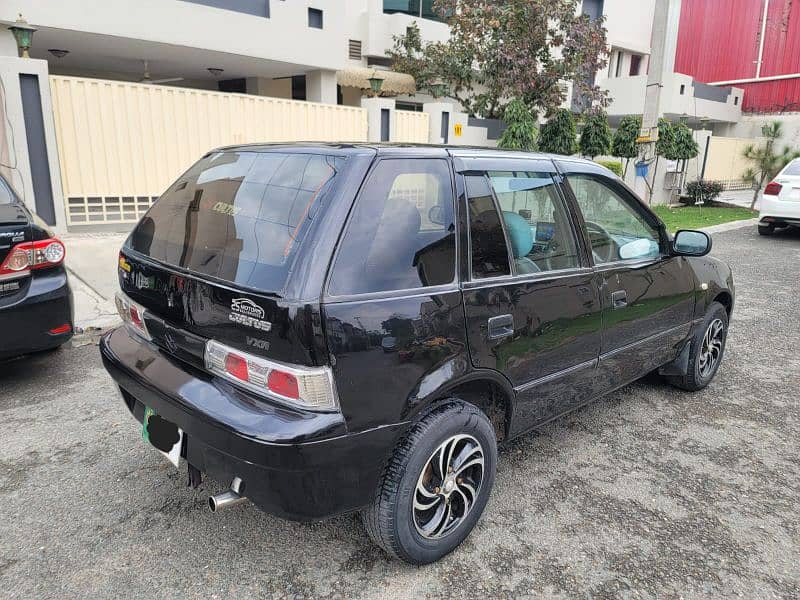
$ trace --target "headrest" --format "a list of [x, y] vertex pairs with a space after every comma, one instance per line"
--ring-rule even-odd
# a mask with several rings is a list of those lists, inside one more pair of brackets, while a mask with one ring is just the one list
[[508, 211], [503, 211], [503, 215], [514, 259], [518, 259], [527, 256], [531, 251], [534, 242], [530, 224], [522, 217], [516, 213]]

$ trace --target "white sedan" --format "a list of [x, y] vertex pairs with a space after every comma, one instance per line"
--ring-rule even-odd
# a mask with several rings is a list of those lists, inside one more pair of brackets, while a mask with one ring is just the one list
[[791, 226], [800, 227], [800, 159], [794, 159], [766, 186], [761, 201], [758, 229], [760, 235], [771, 235], [777, 227], [784, 227]]

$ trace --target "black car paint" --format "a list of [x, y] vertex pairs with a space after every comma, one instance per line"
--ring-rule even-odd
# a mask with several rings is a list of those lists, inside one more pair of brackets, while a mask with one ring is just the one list
[[[360, 508], [369, 501], [391, 450], [415, 419], [462, 384], [489, 382], [504, 395], [505, 439], [510, 439], [625, 384], [679, 357], [709, 302], [720, 297], [732, 309], [733, 287], [729, 268], [710, 257], [669, 256], [669, 240], [659, 220], [649, 213], [661, 230], [664, 256], [648, 263], [593, 267], [586, 240], [581, 241], [583, 265], [572, 272], [470, 282], [462, 174], [473, 159], [528, 161], [528, 155], [498, 151], [386, 146], [325, 146], [355, 157], [337, 197], [309, 234], [309, 250], [299, 258], [282, 298], [195, 277], [122, 249], [129, 271], [120, 270], [122, 290], [159, 315], [146, 320], [155, 342], [145, 342], [124, 329], [107, 334], [100, 343], [105, 366], [124, 391], [128, 408], [141, 420], [142, 403], [152, 407], [186, 431], [189, 462], [224, 482], [246, 471], [246, 495], [266, 511], [302, 521]], [[460, 283], [403, 292], [387, 292], [338, 297], [328, 295], [325, 285], [336, 244], [371, 162], [380, 157], [450, 157], [458, 208], [457, 265]], [[249, 352], [298, 364], [332, 365], [342, 414], [310, 413], [273, 405], [202, 371], [202, 342], [217, 335]], [[246, 346], [246, 331], [226, 321], [231, 298], [244, 296], [259, 301], [274, 329], [263, 336], [269, 343], [269, 350]], [[614, 328], [606, 327], [610, 280], [623, 281], [635, 291], [628, 300], [637, 310], [619, 319]], [[506, 311], [514, 315], [515, 335], [498, 342], [485, 341], [487, 319]], [[648, 296], [648, 283], [665, 276], [679, 288]], [[562, 181], [562, 192], [580, 225], [568, 185]], [[395, 337], [395, 352], [383, 352], [381, 338]], [[145, 280], [153, 285], [136, 285], [139, 273]], [[556, 160], [552, 171], [566, 170]], [[576, 168], [596, 169], [583, 161]]]
[[[0, 359], [51, 349], [66, 343], [73, 335], [73, 298], [64, 264], [54, 267], [32, 270], [28, 276], [0, 279]], [[47, 239], [53, 237], [53, 233], [33, 216], [18, 197], [14, 196], [11, 203], [0, 204], [0, 264], [4, 260], [14, 246], [20, 243]], [[69, 323], [70, 331], [59, 334], [50, 334], [50, 330]]]

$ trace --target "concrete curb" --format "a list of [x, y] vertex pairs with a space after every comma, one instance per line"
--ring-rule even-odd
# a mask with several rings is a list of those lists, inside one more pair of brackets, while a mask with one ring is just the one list
[[723, 232], [742, 228], [755, 226], [759, 221], [758, 217], [752, 219], [740, 220], [702, 228], [699, 230], [710, 234]]

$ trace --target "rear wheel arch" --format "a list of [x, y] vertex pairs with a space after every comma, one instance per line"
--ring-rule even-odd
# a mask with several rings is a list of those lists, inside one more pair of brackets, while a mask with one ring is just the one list
[[474, 372], [469, 375], [451, 383], [434, 394], [417, 410], [411, 416], [412, 420], [417, 421], [443, 404], [451, 402], [455, 399], [463, 401], [476, 407], [484, 413], [493, 425], [498, 442], [503, 441], [508, 435], [513, 416], [514, 399], [515, 397], [513, 387], [502, 375], [487, 370]]

